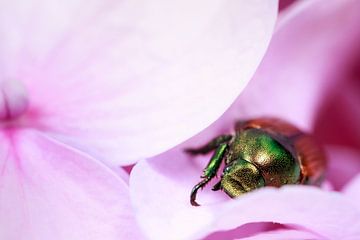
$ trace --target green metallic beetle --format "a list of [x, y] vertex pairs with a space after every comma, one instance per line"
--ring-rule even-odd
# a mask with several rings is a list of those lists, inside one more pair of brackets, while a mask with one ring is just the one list
[[294, 126], [282, 120], [273, 118], [260, 118], [246, 121], [240, 121], [235, 124], [235, 135], [223, 135], [219, 136], [200, 148], [190, 149], [184, 150], [191, 154], [205, 154], [215, 149], [215, 151], [207, 166], [203, 171], [202, 180], [192, 189], [190, 197], [190, 203], [194, 206], [200, 206], [196, 201], [196, 195], [198, 190], [203, 188], [209, 181], [215, 177], [223, 161], [225, 165], [220, 181], [211, 188], [215, 191], [222, 190], [232, 198], [237, 197], [244, 193], [266, 186], [279, 187], [286, 184], [300, 184], [319, 185], [323, 179], [326, 166], [326, 162], [324, 154], [321, 147], [317, 144], [311, 136], [301, 131]]

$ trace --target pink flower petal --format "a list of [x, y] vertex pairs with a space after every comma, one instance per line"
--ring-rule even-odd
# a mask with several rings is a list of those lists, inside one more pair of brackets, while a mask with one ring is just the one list
[[353, 178], [351, 182], [346, 185], [343, 191], [350, 201], [359, 209], [360, 209], [360, 174], [357, 175], [357, 176]]
[[308, 232], [297, 230], [291, 230], [287, 229], [285, 230], [279, 230], [258, 234], [254, 236], [246, 238], [242, 238], [242, 240], [291, 240], [310, 239], [314, 240], [317, 239], [323, 239], [318, 236], [315, 235]]
[[149, 239], [199, 239], [215, 232], [233, 229], [248, 223], [261, 222], [272, 222], [296, 225], [313, 231], [324, 237], [331, 237], [337, 239], [343, 237], [360, 236], [360, 214], [344, 196], [335, 192], [327, 192], [314, 187], [298, 186], [288, 186], [278, 189], [267, 188], [247, 194], [235, 200], [231, 200], [222, 192], [210, 192], [211, 185], [199, 194], [199, 202], [204, 205], [200, 207], [190, 206], [189, 199], [190, 190], [199, 179], [200, 171], [195, 172], [195, 161], [191, 167], [191, 163], [168, 154], [167, 158], [146, 160], [139, 162], [134, 168], [130, 177], [130, 191], [132, 200], [139, 223]]
[[0, 239], [59, 240], [82, 240], [87, 239], [91, 240], [106, 239], [140, 239], [129, 200], [128, 188], [125, 182], [102, 164], [84, 154], [52, 140], [35, 131], [29, 130], [13, 130], [7, 129], [0, 134], [1, 144], [0, 151], [1, 155], [0, 164]]
[[203, 206], [199, 208], [191, 207], [189, 203], [190, 190], [197, 182], [210, 156], [191, 158], [182, 153], [184, 147], [201, 145], [218, 134], [230, 132], [236, 119], [252, 118], [261, 115], [273, 115], [287, 119], [306, 130], [312, 130], [317, 123], [317, 111], [333, 88], [338, 87], [338, 82], [345, 76], [343, 71], [350, 57], [353, 45], [360, 39], [360, 34], [358, 10], [360, 6], [359, 1], [332, 1], [325, 5], [320, 1], [302, 1], [292, 6], [279, 24], [269, 49], [257, 73], [252, 81], [228, 112], [214, 124], [194, 138], [170, 151], [137, 164], [133, 170], [130, 178], [131, 194], [136, 210], [137, 218], [147, 235], [152, 239], [166, 238], [179, 239], [197, 239], [218, 231], [231, 229], [253, 222], [273, 222], [297, 225], [315, 232], [325, 238], [339, 239], [360, 237], [360, 213], [343, 194], [302, 186], [281, 188], [280, 190], [266, 189], [246, 195], [236, 201], [228, 201], [226, 194], [210, 192], [211, 184], [199, 194], [198, 200]]
[[283, 11], [293, 4], [296, 0], [280, 0], [279, 3], [279, 10], [282, 11]]
[[254, 73], [257, 66], [262, 58], [272, 33], [277, 13], [277, 1], [205, 1], [170, 1], [161, 0], [149, 2], [141, 1], [119, 1], [81, 0], [60, 2], [31, 0], [21, 4], [5, 3], [0, 4], [0, 66], [5, 69], [1, 74], [24, 81], [30, 90], [31, 118], [39, 128], [46, 130], [59, 140], [88, 151], [102, 160], [124, 165], [132, 163], [141, 158], [157, 154], [187, 139], [206, 127], [221, 115], [234, 100]]
[[332, 90], [341, 89], [339, 83], [348, 79], [348, 63], [354, 60], [354, 48], [360, 40], [360, 2], [356, 0], [336, 1], [330, 1], [324, 5], [322, 1], [316, 0], [314, 1], [299, 1], [290, 6], [280, 17], [277, 27], [266, 54], [254, 77], [230, 109], [220, 121], [223, 125], [224, 121], [231, 124], [236, 118], [252, 118], [258, 116], [269, 115], [287, 119], [305, 130], [313, 130], [315, 124], [321, 124], [327, 120], [327, 126], [332, 123], [327, 119], [322, 119], [322, 122], [317, 122], [318, 112], [328, 98], [334, 97], [332, 100], [337, 101], [338, 99], [331, 95]]
[[353, 57], [348, 60], [349, 62], [344, 72], [343, 76], [340, 76], [336, 85], [330, 92], [322, 104], [322, 105], [317, 114], [314, 130], [314, 132], [322, 142], [334, 145], [341, 145], [358, 149], [360, 149], [360, 128], [357, 127], [360, 120], [360, 61], [360, 51], [356, 49], [357, 45], [355, 45], [353, 51], [355, 52]]
[[246, 224], [237, 228], [229, 230], [223, 231], [214, 232], [204, 238], [203, 240], [211, 240], [228, 239], [232, 239], [243, 238], [251, 236], [260, 232], [268, 231], [276, 229], [283, 226], [281, 224], [269, 223], [268, 222], [264, 223], [260, 222], [261, 223], [254, 223]]
[[29, 101], [28, 103], [27, 93], [25, 88], [21, 82], [12, 79], [7, 81], [0, 81], [0, 120], [3, 121], [13, 120], [13, 119], [18, 117], [23, 114], [27, 110]]
[[339, 190], [360, 172], [360, 152], [355, 150], [351, 148], [336, 146], [329, 146], [327, 149], [329, 162], [326, 177], [329, 180], [336, 190]]

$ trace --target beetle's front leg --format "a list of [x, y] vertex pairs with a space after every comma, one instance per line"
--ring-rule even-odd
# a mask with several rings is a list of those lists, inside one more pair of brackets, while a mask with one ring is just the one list
[[[221, 181], [222, 180], [218, 181], [212, 188], [212, 191], [217, 191], [222, 190]], [[224, 160], [226, 165], [224, 169], [225, 172], [226, 167], [229, 166], [229, 163], [227, 163], [227, 159]], [[221, 176], [221, 180], [224, 174], [224, 171]]]
[[220, 135], [203, 146], [202, 146], [198, 148], [189, 148], [185, 149], [185, 153], [186, 152], [193, 155], [200, 154], [206, 154], [213, 150], [217, 148], [222, 144], [224, 143], [228, 143], [231, 140], [232, 136], [233, 135]]
[[199, 205], [196, 201], [196, 196], [197, 192], [201, 187], [201, 189], [214, 177], [215, 177], [219, 169], [224, 156], [226, 152], [228, 147], [228, 143], [223, 143], [219, 145], [211, 159], [206, 167], [203, 171], [203, 175], [200, 177], [204, 179], [196, 185], [194, 187], [191, 192], [190, 199], [190, 203], [194, 206], [199, 206]]

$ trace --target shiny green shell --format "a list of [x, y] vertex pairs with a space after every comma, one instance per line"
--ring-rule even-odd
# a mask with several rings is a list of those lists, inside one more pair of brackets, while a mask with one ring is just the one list
[[222, 181], [222, 187], [230, 196], [235, 197], [241, 194], [263, 186], [274, 186], [279, 187], [285, 184], [293, 184], [298, 183], [301, 175], [301, 171], [299, 161], [292, 153], [291, 146], [286, 146], [273, 136], [266, 132], [260, 129], [250, 128], [236, 133], [236, 135], [229, 147], [229, 153], [227, 156], [227, 169], [225, 169]]

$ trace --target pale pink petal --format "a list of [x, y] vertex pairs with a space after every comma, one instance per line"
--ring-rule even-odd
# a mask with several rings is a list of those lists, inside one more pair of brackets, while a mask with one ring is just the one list
[[287, 186], [280, 189], [265, 188], [261, 190], [247, 194], [237, 200], [231, 200], [222, 192], [210, 192], [211, 185], [199, 193], [198, 201], [204, 206], [194, 207], [190, 205], [189, 200], [190, 190], [199, 179], [200, 171], [196, 171], [197, 163], [179, 159], [174, 155], [167, 154], [168, 158], [145, 160], [138, 163], [133, 170], [130, 179], [130, 191], [132, 200], [139, 223], [146, 234], [151, 239], [199, 239], [212, 233], [236, 228], [245, 224], [256, 222], [272, 222], [295, 225], [311, 230], [325, 237], [332, 237], [336, 239], [342, 237], [360, 236], [360, 214], [348, 200], [339, 193], [324, 191], [314, 187], [296, 186]]
[[101, 163], [84, 154], [52, 140], [38, 132], [30, 130], [17, 130], [5, 129], [0, 136], [1, 142], [0, 151], [1, 155], [0, 164], [0, 239], [57, 240], [93, 240], [104, 239], [109, 240], [116, 239], [141, 239], [140, 233], [135, 223], [129, 199], [128, 187], [124, 181]]
[[330, 92], [317, 113], [317, 117], [314, 128], [314, 132], [321, 141], [328, 144], [337, 145], [341, 145], [358, 149], [360, 149], [360, 128], [358, 127], [360, 120], [360, 51], [356, 49], [359, 45], [355, 45], [353, 50], [354, 56], [349, 61], [349, 63], [342, 77], [340, 77], [336, 87]]
[[[347, 184], [343, 190], [343, 191], [350, 201], [359, 209], [360, 209], [360, 174], [357, 175], [357, 176], [352, 179], [350, 183]], [[360, 162], [360, 159], [358, 159], [359, 160]]]
[[[318, 119], [319, 109], [331, 99], [333, 103], [338, 101], [337, 95], [332, 95], [333, 91], [343, 91], [345, 96], [347, 91], [340, 86], [349, 79], [349, 64], [354, 64], [354, 56], [359, 52], [355, 49], [360, 39], [360, 2], [356, 0], [334, 1], [327, 1], [327, 5], [320, 0], [312, 1], [298, 1], [289, 7], [280, 17], [277, 27], [266, 54], [254, 77], [231, 108], [219, 122], [230, 124], [237, 118], [251, 118], [259, 116], [269, 115], [284, 118], [304, 129], [313, 131], [316, 125], [327, 124], [327, 131], [340, 132], [339, 128], [331, 129], [332, 119]], [[350, 119], [352, 110], [347, 115], [351, 124], [360, 118]], [[349, 105], [355, 110], [356, 102]], [[359, 137], [358, 130], [354, 130]], [[343, 115], [338, 111], [338, 116]], [[353, 90], [354, 94], [359, 90]]]
[[259, 222], [255, 223], [251, 223], [243, 225], [234, 229], [227, 230], [214, 232], [202, 239], [205, 240], [211, 240], [228, 239], [232, 239], [243, 238], [247, 237], [252, 236], [260, 232], [272, 231], [272, 230], [284, 228], [284, 226], [280, 224], [275, 223], [263, 222]]
[[360, 172], [360, 151], [347, 147], [333, 146], [328, 146], [327, 150], [329, 162], [326, 177], [329, 180], [336, 190], [339, 190]]
[[319, 239], [317, 240], [323, 239], [320, 237], [315, 235], [308, 232], [297, 230], [293, 230], [288, 229], [284, 230], [279, 230], [258, 234], [254, 236], [246, 238], [240, 238], [243, 240], [314, 240]]
[[[359, 1], [331, 1], [324, 5], [322, 1], [299, 1], [297, 5], [292, 6], [279, 24], [268, 52], [253, 80], [229, 111], [212, 126], [187, 142], [166, 153], [139, 163], [134, 169], [130, 178], [131, 194], [136, 210], [137, 218], [145, 232], [153, 239], [164, 238], [197, 239], [218, 231], [232, 229], [248, 223], [269, 221], [285, 224], [294, 224], [313, 231], [325, 237], [337, 239], [360, 237], [360, 214], [347, 198], [341, 194], [302, 186], [284, 188], [279, 190], [265, 189], [245, 196], [237, 201], [230, 201], [224, 193], [211, 191], [211, 184], [198, 194], [198, 202], [204, 205], [198, 209], [190, 206], [189, 197], [192, 187], [199, 181], [203, 169], [208, 161], [209, 156], [192, 158], [185, 156], [182, 152], [185, 147], [201, 145], [217, 135], [230, 132], [236, 119], [243, 118], [251, 118], [264, 115], [272, 115], [289, 120], [306, 130], [312, 130], [317, 123], [317, 111], [333, 89], [337, 87], [345, 75], [346, 69], [354, 45], [360, 38], [360, 16], [358, 12], [360, 5]], [[341, 129], [328, 129], [334, 132]]]
[[118, 1], [102, 0], [48, 1], [33, 0], [20, 3], [4, 2], [0, 4], [0, 68], [4, 68], [0, 78], [15, 78], [25, 82], [29, 90], [31, 107], [29, 117], [37, 127], [47, 131], [59, 140], [88, 151], [99, 158], [118, 164], [129, 164], [143, 157], [157, 154], [187, 139], [206, 127], [220, 116], [234, 100], [254, 73], [265, 51], [272, 33], [277, 13], [277, 0], [267, 1], [211, 1], [203, 0], [194, 2], [190, 0], [168, 1]]

